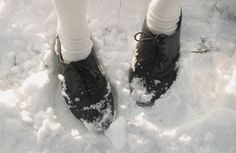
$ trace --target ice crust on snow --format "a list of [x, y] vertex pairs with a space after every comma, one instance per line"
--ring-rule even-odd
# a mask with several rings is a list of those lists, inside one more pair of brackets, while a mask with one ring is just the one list
[[119, 117], [118, 119], [111, 124], [110, 128], [106, 131], [105, 130], [105, 135], [107, 136], [112, 143], [115, 148], [119, 150], [120, 150], [125, 147], [126, 141], [126, 121], [123, 117]]
[[[0, 153], [49, 153], [53, 152], [62, 153], [105, 153], [188, 153], [192, 152], [201, 153], [236, 153], [236, 92], [235, 88], [236, 46], [236, 32], [235, 28], [236, 22], [236, 0], [197, 0], [186, 0], [182, 1], [183, 17], [181, 40], [181, 54], [178, 78], [170, 90], [150, 108], [139, 108], [129, 94], [128, 83], [128, 72], [135, 46], [133, 37], [136, 32], [140, 31], [146, 12], [149, 0], [128, 0], [124, 1], [100, 0], [94, 0], [89, 3], [88, 8], [89, 27], [99, 56], [105, 71], [117, 92], [116, 103], [117, 114], [118, 118], [104, 134], [90, 132], [79, 122], [73, 116], [67, 107], [61, 94], [60, 86], [57, 80], [56, 66], [50, 48], [56, 32], [56, 15], [51, 1], [25, 0], [0, 0], [0, 27], [1, 31], [0, 40], [0, 137]], [[192, 52], [208, 50], [208, 53], [201, 54]], [[204, 44], [202, 40], [206, 40]]]

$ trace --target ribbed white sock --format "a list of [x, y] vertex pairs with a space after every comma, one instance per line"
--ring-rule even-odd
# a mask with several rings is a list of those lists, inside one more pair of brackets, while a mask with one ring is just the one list
[[90, 54], [93, 44], [90, 38], [90, 33], [88, 28], [87, 17], [87, 0], [53, 0], [55, 7], [57, 11], [58, 19], [58, 30], [57, 30], [62, 46], [61, 45], [62, 50], [62, 54], [63, 58], [67, 63], [72, 61], [76, 61], [84, 59]]
[[163, 34], [170, 35], [174, 33], [178, 25], [179, 17], [181, 13], [181, 0], [152, 0], [149, 5], [148, 11], [146, 19], [147, 19], [147, 25], [150, 31], [155, 34]]

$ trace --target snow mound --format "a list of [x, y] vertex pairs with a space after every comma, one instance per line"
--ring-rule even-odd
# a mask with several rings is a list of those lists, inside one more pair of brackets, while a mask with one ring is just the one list
[[120, 150], [125, 147], [126, 141], [126, 121], [123, 117], [119, 117], [116, 121], [111, 124], [109, 128], [105, 133], [105, 134], [109, 139], [112, 143], [115, 148], [119, 150]]

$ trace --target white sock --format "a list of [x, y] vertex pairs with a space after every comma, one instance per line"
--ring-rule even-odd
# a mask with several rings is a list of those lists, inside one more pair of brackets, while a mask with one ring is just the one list
[[88, 28], [87, 17], [87, 0], [53, 0], [55, 7], [57, 11], [58, 19], [58, 29], [57, 31], [61, 42], [62, 54], [64, 61], [68, 63], [68, 62], [81, 60], [84, 59], [90, 54], [93, 44], [90, 38], [90, 33]]
[[155, 34], [163, 34], [170, 35], [174, 33], [177, 28], [181, 11], [181, 0], [152, 0], [149, 5], [147, 16], [147, 25], [150, 31]]

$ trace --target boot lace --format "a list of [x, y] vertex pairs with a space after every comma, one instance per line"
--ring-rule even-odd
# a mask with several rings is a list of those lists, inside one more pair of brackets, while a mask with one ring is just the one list
[[65, 73], [71, 69], [76, 68], [74, 69], [78, 71], [78, 76], [75, 75], [74, 77], [75, 81], [79, 81], [82, 82], [83, 85], [78, 87], [79, 88], [83, 88], [82, 91], [85, 91], [89, 96], [96, 94], [99, 90], [99, 83], [102, 77], [100, 71], [96, 70], [95, 69], [88, 66], [87, 67], [83, 60], [78, 62], [72, 62], [66, 66], [63, 72], [64, 73]]
[[148, 33], [144, 32], [139, 32], [135, 34], [134, 39], [138, 42], [152, 42], [150, 43], [149, 44], [148, 49], [144, 49], [145, 51], [148, 50], [151, 55], [150, 56], [147, 60], [150, 62], [149, 66], [152, 66], [152, 70], [157, 65], [161, 66], [160, 67], [160, 71], [162, 71], [164, 68], [162, 62], [166, 62], [168, 59], [166, 55], [162, 52], [165, 42], [163, 42], [164, 38], [168, 37], [168, 36], [163, 34], [157, 35], [152, 35]]

